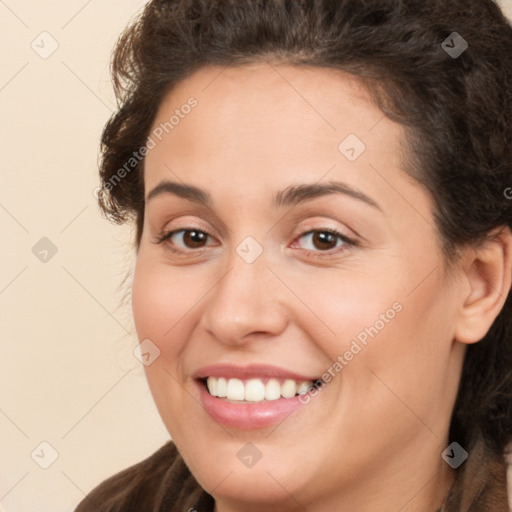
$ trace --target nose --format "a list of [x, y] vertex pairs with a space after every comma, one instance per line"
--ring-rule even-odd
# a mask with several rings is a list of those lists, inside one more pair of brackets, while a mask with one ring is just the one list
[[230, 346], [242, 346], [250, 340], [274, 338], [284, 331], [288, 323], [287, 310], [285, 306], [285, 291], [283, 285], [267, 266], [267, 262], [263, 254], [251, 263], [247, 263], [233, 250], [233, 254], [210, 293], [205, 298], [204, 309], [200, 321], [203, 328], [218, 341]]

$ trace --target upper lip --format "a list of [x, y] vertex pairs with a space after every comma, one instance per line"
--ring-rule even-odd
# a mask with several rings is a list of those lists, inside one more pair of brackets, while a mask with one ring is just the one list
[[317, 377], [306, 376], [286, 369], [275, 366], [262, 364], [252, 364], [243, 366], [231, 364], [218, 364], [201, 367], [192, 375], [196, 379], [203, 379], [210, 376], [214, 377], [237, 378], [241, 380], [255, 378], [272, 378], [291, 379], [297, 381], [316, 381]]

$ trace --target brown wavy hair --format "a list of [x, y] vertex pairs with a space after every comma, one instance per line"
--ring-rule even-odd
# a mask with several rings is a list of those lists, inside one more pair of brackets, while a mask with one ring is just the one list
[[[291, 65], [338, 69], [356, 75], [385, 114], [406, 128], [410, 168], [406, 172], [424, 186], [434, 199], [434, 219], [447, 266], [455, 262], [460, 248], [481, 244], [495, 228], [512, 225], [512, 201], [505, 192], [512, 184], [512, 97], [511, 90], [512, 28], [494, 0], [263, 0], [152, 0], [118, 39], [110, 68], [119, 109], [107, 123], [102, 134], [99, 203], [104, 214], [114, 222], [136, 221], [135, 247], [139, 248], [144, 216], [143, 158], [134, 163], [121, 180], [118, 171], [145, 145], [160, 102], [174, 86], [204, 65], [230, 66], [272, 60]], [[467, 349], [459, 390], [453, 413], [449, 438], [468, 448], [481, 432], [489, 448], [499, 454], [512, 435], [512, 300], [510, 291], [505, 305], [485, 337]], [[455, 59], [441, 45], [455, 31], [469, 44], [467, 50]]]

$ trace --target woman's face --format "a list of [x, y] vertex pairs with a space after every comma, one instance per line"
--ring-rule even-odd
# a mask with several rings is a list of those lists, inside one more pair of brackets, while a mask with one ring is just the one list
[[[138, 337], [151, 354], [145, 370], [153, 397], [164, 423], [197, 480], [221, 505], [260, 510], [267, 504], [286, 510], [301, 506], [310, 510], [351, 497], [354, 511], [361, 496], [386, 494], [403, 506], [448, 466], [441, 460], [460, 373], [463, 352], [459, 343], [453, 343], [459, 290], [445, 276], [428, 193], [404, 172], [404, 138], [402, 128], [384, 116], [352, 78], [330, 70], [260, 64], [241, 68], [204, 68], [189, 77], [165, 98], [155, 120], [145, 164], [145, 218], [133, 285], [133, 311]], [[320, 389], [296, 397], [315, 379], [325, 380]], [[208, 376], [214, 394], [228, 392], [228, 398], [213, 397], [203, 384]], [[202, 194], [192, 193], [185, 187], [196, 187]]]

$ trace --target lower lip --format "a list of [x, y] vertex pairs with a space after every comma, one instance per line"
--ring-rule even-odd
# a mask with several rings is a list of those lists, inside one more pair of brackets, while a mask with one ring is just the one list
[[242, 429], [253, 429], [262, 428], [274, 425], [280, 422], [293, 412], [305, 405], [299, 400], [300, 396], [296, 396], [287, 399], [281, 398], [276, 400], [251, 403], [231, 403], [219, 398], [212, 396], [206, 389], [204, 385], [201, 381], [196, 381], [199, 388], [200, 398], [205, 410], [214, 420], [220, 424], [230, 427]]

